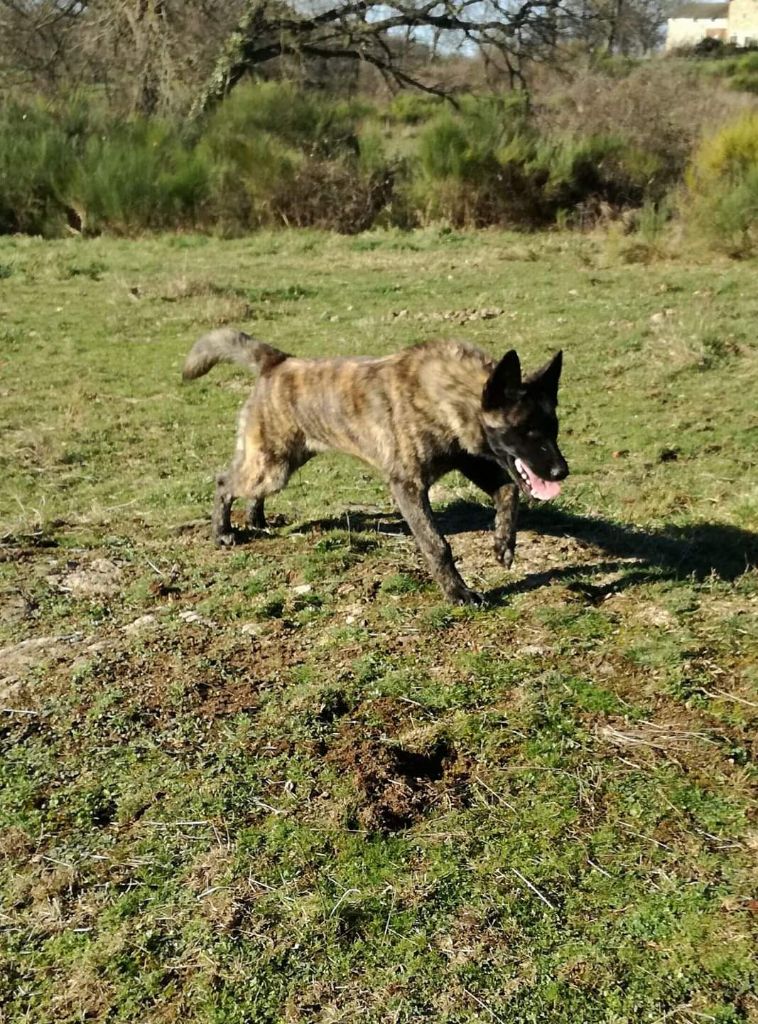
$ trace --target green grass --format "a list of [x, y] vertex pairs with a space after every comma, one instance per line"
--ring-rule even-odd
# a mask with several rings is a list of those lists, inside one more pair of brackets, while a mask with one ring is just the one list
[[[755, 1014], [751, 927], [755, 914], [752, 746], [756, 723], [756, 419], [756, 263], [711, 257], [628, 263], [626, 251], [590, 237], [429, 232], [345, 237], [285, 232], [226, 242], [189, 236], [123, 241], [0, 240], [0, 537], [0, 711], [3, 733], [0, 798], [0, 1019], [28, 1024], [80, 1022], [484, 1022], [581, 1024], [743, 1022]], [[221, 553], [207, 539], [212, 476], [232, 451], [235, 415], [249, 382], [226, 367], [189, 386], [179, 380], [183, 356], [201, 330], [235, 323], [303, 355], [381, 353], [435, 335], [464, 337], [497, 354], [514, 345], [533, 368], [561, 345], [567, 358], [561, 397], [563, 447], [573, 470], [558, 503], [526, 510], [513, 572], [504, 574], [491, 555], [489, 509], [461, 478], [446, 478], [433, 497], [468, 583], [491, 594], [482, 611], [445, 606], [402, 530], [383, 483], [360, 464], [335, 455], [313, 460], [269, 506], [277, 531]]]

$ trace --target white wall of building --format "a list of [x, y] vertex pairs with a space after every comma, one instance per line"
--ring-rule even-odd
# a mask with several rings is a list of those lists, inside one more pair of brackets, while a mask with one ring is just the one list
[[758, 0], [730, 0], [727, 33], [727, 40], [741, 46], [758, 42]]
[[666, 50], [684, 46], [692, 46], [713, 32], [722, 32], [725, 40], [729, 38], [727, 18], [700, 19], [686, 18], [670, 18], [667, 23]]

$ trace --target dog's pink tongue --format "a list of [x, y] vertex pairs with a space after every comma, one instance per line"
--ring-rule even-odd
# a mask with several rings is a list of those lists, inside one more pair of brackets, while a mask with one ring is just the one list
[[560, 493], [561, 487], [560, 483], [556, 481], [546, 481], [538, 476], [524, 463], [519, 460], [522, 467], [529, 479], [530, 486], [533, 496], [541, 500], [550, 500], [556, 497]]

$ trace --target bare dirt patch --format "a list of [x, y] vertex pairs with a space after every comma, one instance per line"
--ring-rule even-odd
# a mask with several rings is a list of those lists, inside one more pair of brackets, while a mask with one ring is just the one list
[[410, 826], [438, 801], [457, 759], [457, 754], [451, 743], [442, 737], [435, 738], [427, 749], [413, 749], [410, 745], [387, 741], [374, 737], [367, 738], [363, 732], [354, 735], [352, 728], [327, 756], [329, 760], [352, 775], [360, 799], [356, 815], [358, 825], [371, 831], [400, 831]]
[[25, 640], [0, 650], [0, 681], [7, 682], [17, 679], [44, 662], [50, 660], [63, 660], [71, 656], [74, 649], [81, 643], [83, 638], [79, 633], [66, 636], [44, 636]]
[[97, 558], [89, 562], [80, 564], [70, 562], [64, 572], [48, 575], [47, 580], [51, 586], [78, 599], [100, 598], [113, 596], [120, 588], [122, 576], [122, 569], [109, 559]]

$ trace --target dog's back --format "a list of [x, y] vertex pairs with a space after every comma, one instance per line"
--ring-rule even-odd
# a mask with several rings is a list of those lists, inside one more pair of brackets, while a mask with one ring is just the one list
[[244, 410], [245, 428], [258, 434], [260, 421], [271, 426], [276, 436], [297, 427], [308, 450], [312, 452], [334, 449], [356, 455], [390, 476], [399, 463], [412, 471], [460, 441], [467, 449], [483, 441], [478, 417], [481, 395], [492, 362], [485, 354], [466, 344], [445, 341], [423, 344], [382, 358], [303, 359], [292, 357], [271, 366], [262, 372], [254, 393]]

